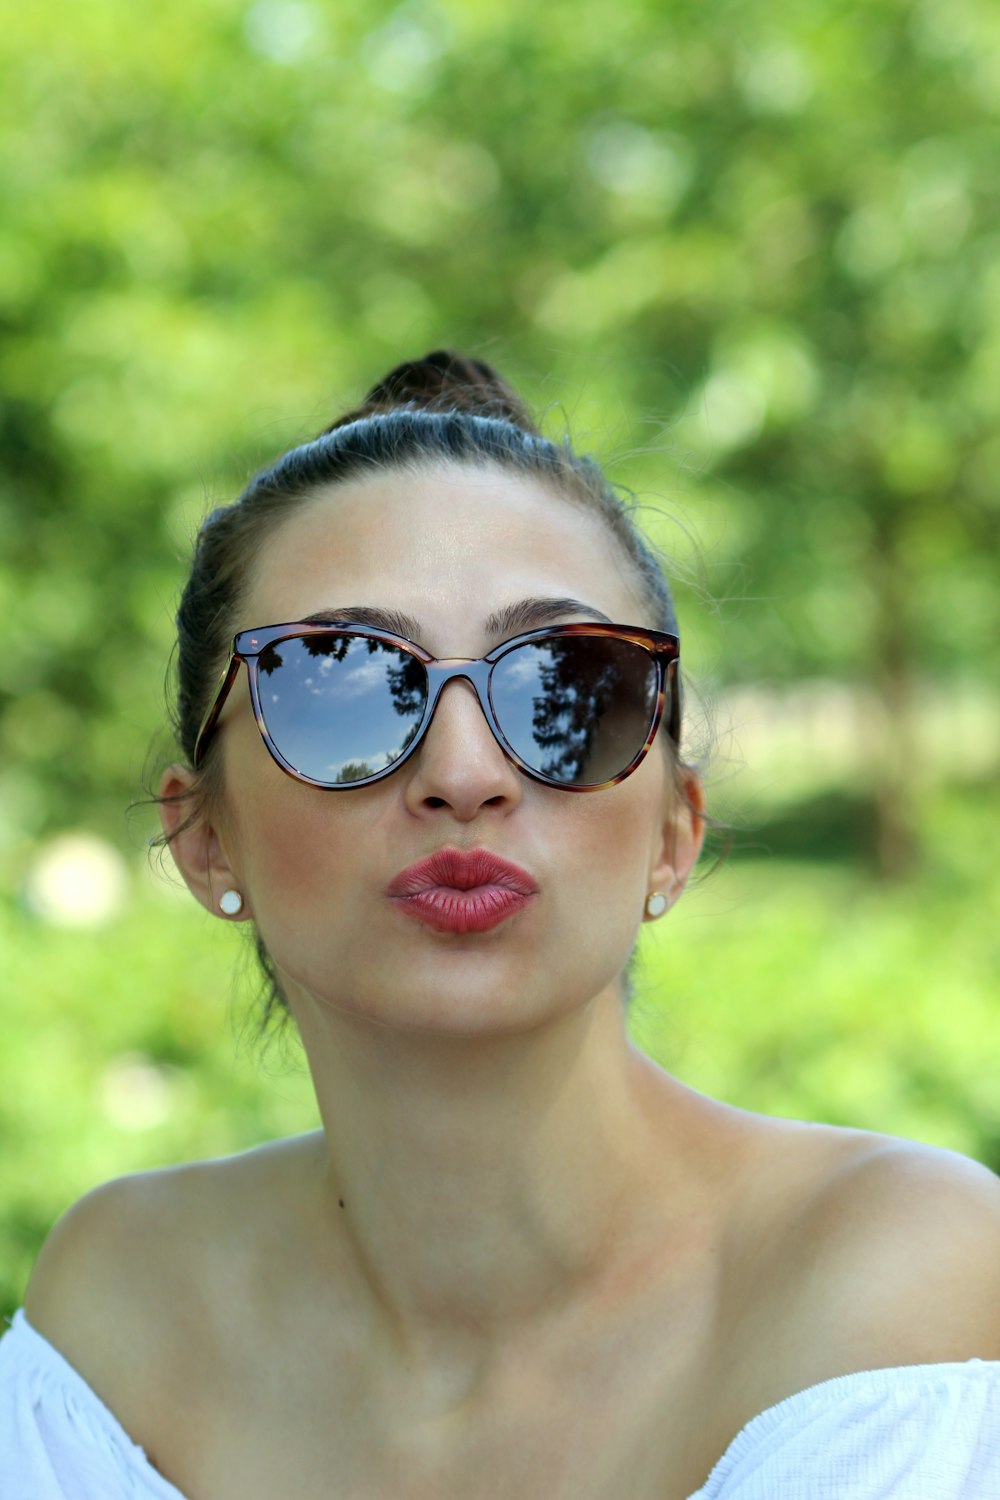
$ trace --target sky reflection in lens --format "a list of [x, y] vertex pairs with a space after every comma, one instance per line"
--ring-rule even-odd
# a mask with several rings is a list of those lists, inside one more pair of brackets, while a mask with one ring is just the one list
[[393, 645], [374, 638], [336, 634], [313, 634], [281, 641], [263, 651], [259, 659], [259, 692], [262, 710], [269, 733], [286, 760], [297, 769], [316, 779], [347, 783], [375, 773], [397, 760], [410, 742], [422, 716], [426, 698], [426, 677], [420, 661]]

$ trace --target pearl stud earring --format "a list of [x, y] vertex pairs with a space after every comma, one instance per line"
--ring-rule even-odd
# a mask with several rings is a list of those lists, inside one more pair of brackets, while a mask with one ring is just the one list
[[667, 909], [668, 903], [666, 895], [661, 892], [652, 892], [647, 897], [645, 903], [645, 915], [649, 918], [654, 919], [663, 915]]
[[231, 889], [223, 892], [219, 899], [219, 906], [223, 913], [229, 916], [236, 916], [243, 907], [243, 898], [239, 891]]

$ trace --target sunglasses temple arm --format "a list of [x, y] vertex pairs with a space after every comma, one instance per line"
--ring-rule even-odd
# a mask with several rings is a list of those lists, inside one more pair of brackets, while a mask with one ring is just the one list
[[667, 663], [666, 674], [666, 683], [669, 696], [669, 703], [668, 732], [678, 749], [680, 745], [681, 725], [682, 695], [678, 660], [676, 658]]
[[196, 770], [202, 762], [219, 717], [237, 675], [241, 658], [231, 651], [227, 665], [219, 681], [219, 685], [213, 702], [202, 724], [195, 742], [193, 764]]

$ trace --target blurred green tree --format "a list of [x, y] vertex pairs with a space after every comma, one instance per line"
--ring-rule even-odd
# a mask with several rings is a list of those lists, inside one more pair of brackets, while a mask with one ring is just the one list
[[623, 0], [558, 0], [541, 10], [523, 0], [376, 0], [364, 8], [307, 0], [165, 0], [152, 11], [109, 0], [73, 10], [41, 0], [10, 15], [0, 36], [0, 79], [8, 113], [0, 194], [0, 596], [8, 635], [0, 655], [0, 837], [8, 843], [81, 820], [114, 828], [155, 724], [181, 558], [206, 502], [232, 494], [251, 465], [315, 429], [392, 360], [441, 342], [492, 354], [543, 406], [571, 396], [567, 417], [584, 446], [626, 451], [615, 477], [668, 497], [679, 472], [695, 472], [697, 500], [726, 518], [715, 562], [719, 593], [738, 596], [719, 671], [735, 681], [823, 674], [875, 685], [871, 786], [882, 869], [901, 871], [913, 858], [911, 702], [955, 671], [995, 682], [1000, 614], [996, 575], [1000, 306], [998, 185], [1000, 13], [984, 0], [790, 3]]

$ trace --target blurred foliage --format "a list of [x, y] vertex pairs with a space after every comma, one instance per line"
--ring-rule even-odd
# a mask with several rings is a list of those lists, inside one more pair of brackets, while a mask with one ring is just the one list
[[[100, 0], [72, 12], [46, 1], [14, 9], [0, 34], [0, 72], [7, 117], [0, 196], [0, 599], [8, 629], [0, 662], [0, 817], [7, 846], [82, 816], [115, 830], [154, 726], [183, 554], [208, 499], [229, 497], [254, 465], [317, 427], [398, 357], [444, 341], [492, 355], [560, 425], [613, 460], [614, 477], [668, 503], [704, 540], [719, 613], [687, 609], [693, 660], [727, 681], [823, 674], [875, 683], [892, 710], [878, 788], [885, 799], [907, 779], [904, 732], [914, 682], [961, 672], [995, 682], [1000, 625], [996, 571], [1000, 394], [1000, 12], [987, 0], [798, 2], [557, 0], [542, 10], [524, 0], [375, 0], [364, 8], [311, 0], [164, 0], [152, 10]], [[687, 561], [683, 531], [667, 526], [668, 543]]]
[[[162, 686], [185, 557], [200, 517], [285, 445], [312, 434], [397, 359], [443, 343], [493, 358], [561, 432], [610, 461], [612, 477], [637, 492], [649, 530], [675, 559], [687, 658], [695, 679], [729, 689], [736, 750], [723, 721], [715, 806], [736, 806], [756, 845], [648, 941], [656, 999], [636, 1000], [636, 1033], [682, 1075], [739, 1103], [921, 1134], [997, 1162], [996, 875], [983, 854], [999, 830], [985, 788], [998, 766], [1000, 448], [1000, 11], [987, 0], [788, 0], [550, 0], [374, 0], [362, 7], [322, 0], [93, 0], [72, 10], [39, 0], [10, 10], [0, 31], [0, 87], [5, 106], [0, 177], [0, 986], [0, 1277], [7, 1306], [53, 1213], [98, 1178], [158, 1160], [229, 1150], [312, 1118], [303, 1078], [260, 1079], [220, 1024], [229, 985], [226, 939], [198, 912], [154, 897], [144, 879], [112, 926], [66, 932], [31, 915], [20, 894], [40, 840], [81, 827], [128, 845], [123, 813], [164, 716]], [[742, 757], [756, 770], [750, 785], [726, 780]]]
[[[634, 1036], [653, 1056], [691, 1085], [744, 1108], [901, 1134], [967, 1152], [1000, 1169], [1000, 1011], [994, 1002], [1000, 953], [1000, 878], [991, 852], [1000, 833], [1000, 811], [992, 798], [968, 793], [935, 797], [924, 826], [933, 855], [933, 876], [890, 886], [848, 864], [803, 864], [745, 854], [689, 891], [669, 919], [643, 929], [630, 1018]], [[86, 933], [43, 927], [24, 910], [0, 902], [0, 940], [9, 987], [4, 998], [0, 1069], [0, 1317], [18, 1304], [33, 1257], [55, 1217], [90, 1186], [123, 1172], [239, 1150], [275, 1135], [316, 1126], [316, 1108], [299, 1048], [289, 1035], [263, 1046], [256, 1039], [252, 970], [241, 962], [240, 930], [214, 921], [186, 896], [136, 865], [129, 908], [112, 924]]]

